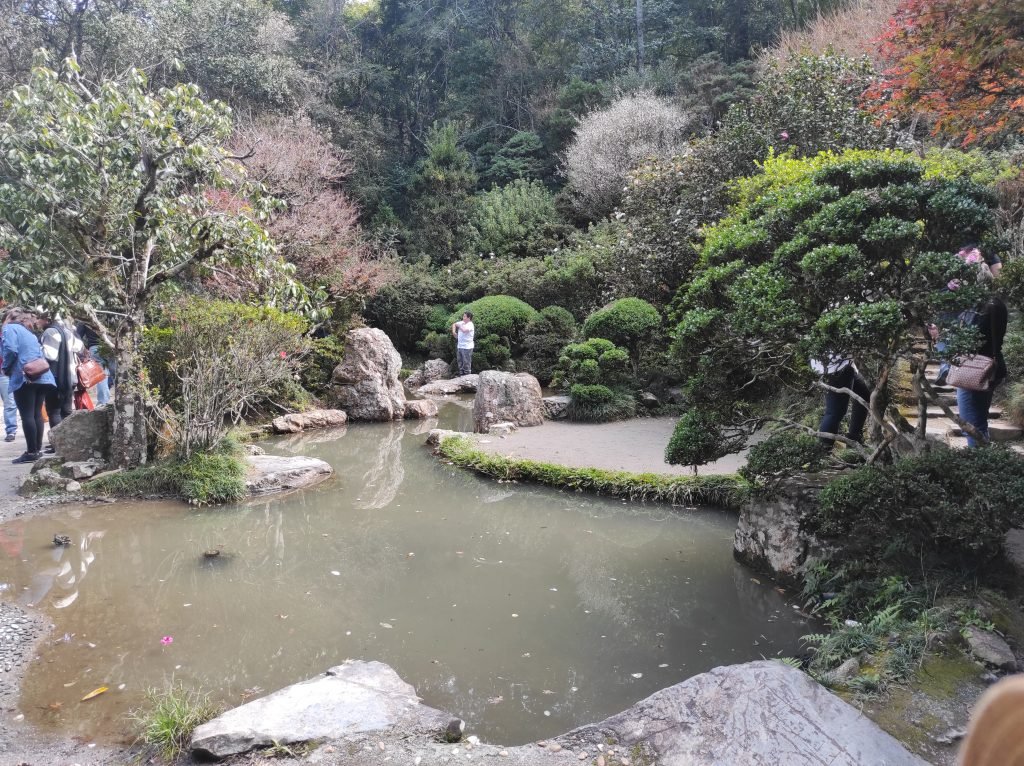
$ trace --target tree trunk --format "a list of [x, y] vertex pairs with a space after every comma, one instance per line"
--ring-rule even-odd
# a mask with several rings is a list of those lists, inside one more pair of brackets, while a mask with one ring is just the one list
[[635, 0], [637, 53], [637, 60], [638, 72], [642, 73], [644, 66], [645, 59], [644, 26], [644, 13], [643, 0]]
[[117, 329], [114, 353], [116, 361], [116, 395], [113, 402], [114, 410], [111, 462], [115, 468], [132, 468], [144, 464], [147, 458], [147, 436], [145, 404], [146, 394], [141, 348], [143, 319], [140, 313], [126, 319]]

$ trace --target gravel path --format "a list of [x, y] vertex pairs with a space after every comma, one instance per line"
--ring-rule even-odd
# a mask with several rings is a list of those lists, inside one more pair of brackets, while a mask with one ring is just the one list
[[[631, 420], [600, 424], [571, 423], [564, 421], [547, 421], [542, 426], [523, 428], [504, 437], [488, 436], [476, 437], [481, 448], [490, 453], [580, 468], [590, 467], [610, 470], [671, 475], [693, 475], [693, 468], [686, 466], [670, 465], [664, 462], [664, 452], [677, 422], [675, 418], [636, 418]], [[741, 453], [728, 456], [698, 469], [699, 476], [733, 473], [746, 461]]]

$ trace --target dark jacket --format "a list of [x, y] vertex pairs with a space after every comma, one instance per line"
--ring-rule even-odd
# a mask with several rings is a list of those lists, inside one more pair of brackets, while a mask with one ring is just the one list
[[1007, 370], [1002, 350], [1008, 322], [1008, 311], [1006, 305], [1000, 298], [993, 295], [982, 308], [976, 311], [965, 312], [964, 318], [967, 325], [977, 328], [981, 336], [981, 341], [975, 353], [996, 359], [996, 372], [992, 384], [998, 384], [1007, 378]]

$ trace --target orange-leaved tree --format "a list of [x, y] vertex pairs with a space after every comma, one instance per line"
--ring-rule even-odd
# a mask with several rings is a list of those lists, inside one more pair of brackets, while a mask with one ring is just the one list
[[883, 115], [909, 117], [920, 115], [930, 119], [934, 134], [957, 138], [963, 145], [999, 141], [1011, 135], [1024, 132], [1024, 4], [1007, 0], [902, 0], [880, 41], [881, 56], [890, 64], [882, 81], [870, 88], [865, 95]]

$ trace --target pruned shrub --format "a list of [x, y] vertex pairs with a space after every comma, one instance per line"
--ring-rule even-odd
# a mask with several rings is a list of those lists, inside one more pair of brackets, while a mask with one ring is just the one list
[[483, 254], [502, 256], [541, 256], [558, 246], [562, 225], [551, 193], [538, 181], [531, 182], [520, 180], [477, 195], [474, 199], [471, 222], [476, 233], [473, 248]]
[[821, 493], [818, 511], [807, 521], [807, 527], [824, 538], [843, 542], [835, 558], [882, 572], [922, 572], [953, 567], [976, 571], [1000, 555], [1006, 532], [1024, 522], [1024, 458], [1000, 446], [966, 450], [936, 450], [923, 456], [900, 460], [889, 466], [865, 466], [829, 483]]
[[569, 420], [583, 422], [606, 422], [631, 418], [635, 415], [636, 405], [635, 398], [628, 392], [618, 391], [601, 384], [575, 384], [570, 389], [570, 401], [566, 415]]
[[628, 172], [642, 161], [651, 157], [668, 158], [685, 152], [687, 145], [686, 134], [689, 118], [671, 102], [648, 92], [621, 98], [605, 109], [593, 112], [581, 119], [576, 129], [574, 138], [565, 155], [565, 170], [575, 207], [582, 216], [598, 219], [610, 213], [621, 198]]
[[695, 466], [737, 451], [742, 448], [746, 440], [746, 434], [733, 432], [723, 427], [721, 419], [713, 411], [689, 410], [678, 421], [666, 449], [665, 460], [671, 464]]
[[567, 342], [574, 338], [576, 331], [576, 323], [574, 317], [566, 310], [558, 306], [548, 306], [541, 310], [538, 316], [527, 325], [523, 345], [525, 352], [522, 361], [523, 369], [537, 377], [540, 382], [546, 384], [553, 379], [561, 353]]
[[650, 340], [655, 331], [661, 326], [661, 316], [657, 309], [649, 303], [639, 298], [624, 298], [614, 302], [590, 315], [584, 322], [583, 329], [585, 338], [604, 338], [631, 351], [636, 356], [641, 345]]
[[807, 434], [790, 430], [776, 433], [750, 448], [745, 465], [739, 469], [740, 474], [754, 485], [762, 489], [767, 489], [775, 485], [780, 479], [799, 471], [816, 471], [823, 467], [826, 453], [818, 439]]
[[576, 384], [591, 385], [599, 384], [610, 387], [622, 387], [629, 381], [628, 366], [628, 354], [606, 339], [600, 338], [593, 338], [580, 343], [572, 343], [564, 347], [559, 358], [554, 379], [555, 386], [570, 388]]
[[166, 310], [160, 322], [145, 332], [144, 353], [147, 369], [165, 407], [161, 410], [165, 422], [161, 432], [168, 434], [177, 455], [185, 459], [198, 452], [210, 452], [222, 442], [232, 424], [236, 424], [248, 410], [264, 405], [269, 399], [295, 386], [295, 378], [309, 349], [305, 319], [268, 307], [257, 307], [238, 303], [191, 298], [176, 303]]

